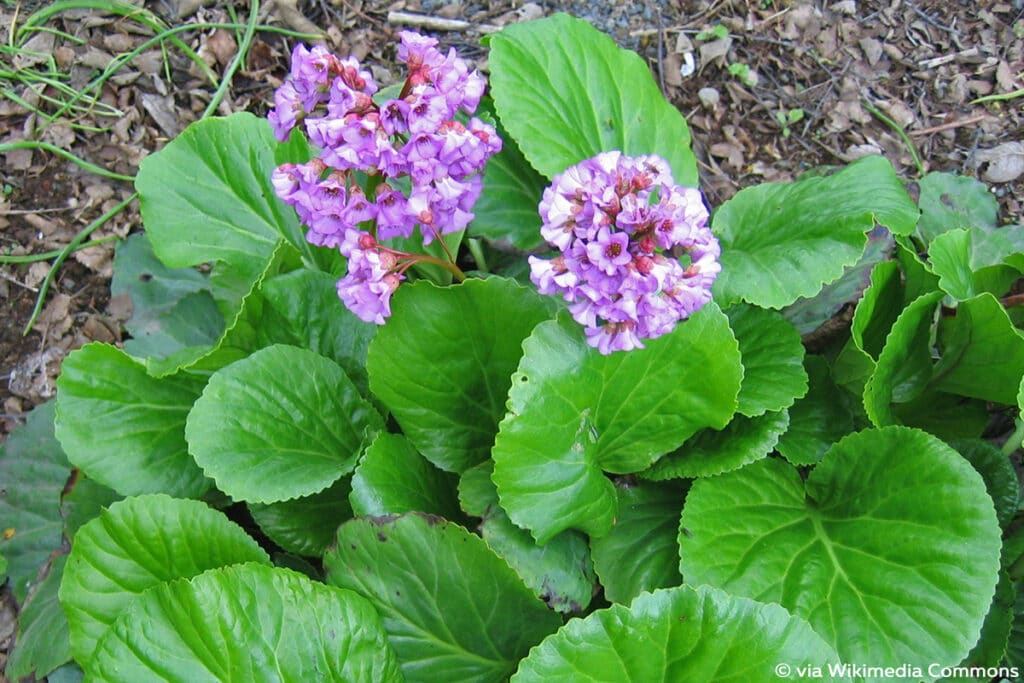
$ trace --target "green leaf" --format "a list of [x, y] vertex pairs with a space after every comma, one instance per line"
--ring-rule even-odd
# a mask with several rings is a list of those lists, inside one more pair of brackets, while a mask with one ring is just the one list
[[84, 674], [80, 668], [73, 661], [60, 667], [47, 676], [47, 683], [83, 683]]
[[978, 674], [974, 676], [959, 675], [955, 677], [939, 679], [946, 682], [969, 680], [979, 683], [987, 683], [994, 678], [999, 679], [999, 674], [993, 676], [988, 674], [988, 670], [993, 668], [1002, 661], [1007, 652], [1007, 645], [1013, 623], [1013, 614], [1016, 592], [1014, 585], [1005, 572], [1001, 572], [992, 604], [983, 624], [980, 637], [978, 641], [959, 666], [969, 670], [974, 667]]
[[809, 377], [809, 389], [807, 395], [797, 401], [789, 410], [789, 426], [779, 439], [775, 449], [794, 465], [811, 465], [817, 463], [832, 444], [854, 430], [854, 417], [850, 405], [849, 394], [838, 387], [832, 379], [827, 361], [820, 356], [807, 355], [804, 360]]
[[898, 423], [911, 427], [916, 427], [928, 432], [944, 440], [979, 438], [991, 418], [985, 402], [956, 395], [926, 389], [911, 402], [892, 404], [893, 415]]
[[931, 378], [933, 366], [930, 338], [935, 308], [943, 296], [941, 292], [932, 292], [921, 297], [906, 307], [893, 325], [880, 355], [874, 372], [865, 386], [863, 397], [866, 413], [874, 426], [885, 426], [897, 423], [897, 418], [891, 404], [908, 402], [921, 395]]
[[982, 477], [995, 506], [996, 514], [1001, 527], [1006, 528], [1017, 511], [1020, 500], [1020, 489], [1016, 472], [1010, 458], [990, 442], [979, 439], [961, 439], [949, 443], [966, 459], [970, 462]]
[[511, 376], [522, 354], [521, 342], [539, 322], [550, 317], [553, 301], [507, 279], [495, 277], [484, 280], [469, 280], [457, 286], [439, 288], [425, 282], [401, 287], [392, 299], [393, 318], [379, 330], [369, 349], [367, 364], [372, 392], [388, 407], [413, 446], [437, 467], [458, 473], [488, 458], [500, 420], [505, 413], [505, 400]]
[[57, 555], [49, 567], [47, 575], [35, 589], [24, 605], [18, 619], [19, 629], [14, 648], [10, 654], [4, 674], [9, 679], [19, 681], [32, 675], [36, 679], [41, 679], [71, 659], [67, 620], [58, 601], [58, 588], [62, 580], [67, 555]]
[[1006, 662], [1009, 666], [1016, 667], [1020, 670], [1024, 670], [1024, 586], [1018, 581], [1015, 585], [1016, 591], [1013, 612], [1013, 620], [1006, 651]]
[[269, 504], [249, 503], [248, 508], [254, 520], [268, 537], [286, 551], [307, 556], [320, 556], [334, 539], [338, 527], [353, 516], [348, 499], [350, 488], [350, 478], [345, 476], [326, 489], [312, 495]]
[[56, 418], [56, 435], [72, 463], [98, 482], [124, 495], [161, 492], [180, 497], [200, 497], [211, 485], [189, 454], [184, 432], [186, 417], [203, 388], [204, 378], [184, 373], [161, 378], [150, 377], [143, 365], [115, 347], [99, 343], [91, 343], [75, 351], [64, 360], [61, 374], [57, 381]]
[[6, 560], [6, 570], [15, 599], [19, 602], [24, 600], [40, 569], [54, 551], [62, 545], [62, 526], [60, 514], [60, 499], [62, 490], [70, 475], [70, 464], [53, 434], [54, 404], [50, 402], [38, 406], [29, 413], [25, 424], [15, 429], [0, 448], [0, 553]]
[[383, 420], [374, 407], [362, 398], [352, 382], [335, 362], [306, 349], [276, 344], [263, 349], [215, 373], [188, 416], [185, 432], [194, 459], [222, 490], [234, 499], [260, 503], [276, 502], [320, 492], [353, 469], [366, 440], [383, 427]]
[[473, 209], [475, 217], [468, 229], [469, 234], [481, 236], [493, 242], [510, 245], [522, 251], [529, 251], [541, 245], [544, 241], [540, 233], [541, 221], [537, 205], [548, 182], [526, 160], [512, 136], [502, 134], [503, 149], [488, 161], [483, 176], [483, 190]]
[[627, 155], [658, 154], [669, 162], [676, 182], [692, 187], [698, 184], [696, 161], [690, 149], [690, 133], [683, 117], [676, 108], [667, 102], [653, 79], [648, 65], [634, 53], [618, 48], [610, 38], [593, 27], [589, 22], [560, 13], [547, 18], [508, 26], [490, 39], [491, 92], [502, 124], [518, 143], [529, 163], [548, 179], [581, 161], [607, 150], [620, 150]]
[[689, 582], [709, 584], [732, 593], [779, 604], [806, 618], [846, 662], [869, 662], [877, 666], [957, 665], [975, 643], [991, 601], [999, 570], [1000, 530], [982, 479], [956, 451], [925, 432], [901, 427], [888, 427], [851, 434], [834, 446], [804, 482], [797, 470], [780, 460], [764, 460], [728, 474], [696, 481], [689, 492], [680, 525], [681, 571]]
[[397, 661], [372, 606], [357, 595], [311, 581], [297, 572], [252, 564], [214, 569], [192, 579], [157, 586], [138, 598], [115, 623], [85, 670], [95, 680], [130, 683], [155, 679], [188, 683], [235, 680], [257, 683], [285, 681], [348, 681], [370, 683], [396, 683], [402, 680]]
[[86, 523], [98, 516], [106, 508], [124, 497], [115, 491], [89, 478], [79, 471], [76, 477], [69, 481], [61, 498], [61, 514], [63, 518], [65, 536], [69, 539], [73, 539], [78, 530]]
[[[276, 168], [275, 151], [277, 145], [267, 122], [248, 113], [238, 113], [226, 118], [213, 117], [196, 122], [162, 149], [143, 160], [136, 178], [136, 187], [140, 196], [140, 208], [148, 237], [158, 258], [171, 269], [216, 261], [210, 280], [221, 312], [227, 317], [235, 310], [260, 275], [282, 236], [300, 234], [297, 217], [293, 209], [277, 199], [271, 181], [271, 172]], [[297, 249], [308, 248], [293, 242]]]
[[991, 294], [986, 293], [960, 303], [955, 316], [946, 318], [940, 322], [938, 339], [943, 355], [935, 367], [932, 385], [935, 389], [965, 396], [1012, 405], [1016, 405], [1021, 378], [1024, 373], [1024, 337], [1013, 325], [1001, 303]]
[[577, 613], [587, 608], [594, 593], [596, 579], [586, 538], [576, 531], [566, 531], [556, 536], [543, 546], [539, 546], [527, 531], [513, 525], [499, 504], [497, 493], [492, 481], [493, 463], [486, 461], [464, 472], [459, 483], [460, 502], [467, 513], [482, 518], [478, 528], [487, 545], [510, 565], [528, 587], [551, 608], [560, 612]]
[[767, 456], [775, 447], [781, 435], [785, 433], [789, 425], [789, 418], [787, 410], [768, 412], [752, 419], [737, 413], [723, 431], [703, 430], [690, 439], [672, 453], [665, 455], [640, 475], [644, 478], [657, 481], [669, 479], [711, 476], [734, 470]]
[[927, 244], [944, 232], [958, 228], [977, 228], [988, 231], [995, 230], [997, 223], [998, 202], [985, 185], [976, 179], [951, 173], [931, 172], [919, 181], [920, 194], [918, 202], [921, 210], [921, 216], [915, 233]]
[[679, 547], [676, 538], [685, 489], [677, 485], [619, 479], [616, 483], [619, 505], [619, 513], [611, 533], [604, 537], [591, 539], [591, 547], [595, 569], [599, 577], [607, 599], [616, 603], [628, 604], [642, 592], [679, 585], [683, 582], [678, 570]]
[[69, 622], [72, 651], [76, 660], [84, 666], [92, 661], [96, 645], [118, 617], [146, 590], [175, 579], [195, 576], [209, 569], [250, 561], [269, 563], [269, 558], [250, 536], [220, 513], [197, 501], [173, 499], [159, 494], [126, 499], [113, 505], [78, 531], [59, 591], [60, 601]]
[[904, 282], [904, 293], [903, 300], [905, 304], [918, 298], [924, 294], [939, 289], [938, 278], [931, 270], [930, 266], [922, 260], [913, 241], [910, 237], [904, 236], [896, 238], [897, 246], [895, 257], [903, 272]]
[[792, 405], [795, 400], [806, 393], [808, 378], [803, 366], [804, 349], [799, 332], [777, 312], [742, 305], [732, 307], [726, 312], [739, 345], [744, 371], [743, 381], [740, 390], [738, 412], [748, 417], [757, 417], [769, 411], [780, 411]]
[[324, 557], [328, 583], [355, 591], [370, 600], [382, 616], [384, 628], [397, 654], [407, 681], [505, 681], [532, 646], [557, 629], [562, 620], [531, 593], [504, 561], [497, 557], [479, 537], [456, 525], [433, 517], [413, 513], [398, 517], [373, 517], [349, 521], [339, 529], [337, 545]]
[[208, 375], [248, 355], [260, 347], [261, 331], [264, 324], [265, 301], [260, 291], [261, 284], [268, 279], [298, 266], [298, 253], [286, 243], [280, 242], [248, 291], [237, 306], [226, 312], [228, 323], [213, 345], [194, 346], [186, 347], [164, 358], [147, 358], [146, 363], [147, 370], [151, 375], [162, 377], [186, 369], [196, 373]]
[[810, 298], [801, 298], [783, 310], [782, 314], [795, 326], [800, 334], [804, 335], [813, 332], [835, 316], [844, 307], [850, 302], [859, 299], [870, 281], [870, 276], [874, 267], [888, 257], [894, 243], [893, 238], [887, 230], [877, 229], [868, 234], [868, 244], [862, 256], [855, 265], [845, 268], [842, 277], [823, 286], [820, 292]]
[[902, 280], [898, 265], [894, 260], [877, 264], [871, 274], [871, 283], [857, 303], [850, 331], [850, 337], [834, 361], [833, 374], [839, 384], [847, 387], [855, 393], [862, 394], [864, 386], [874, 371], [878, 357], [885, 343], [885, 339], [904, 306]]
[[877, 361], [882, 352], [888, 335], [904, 307], [902, 278], [898, 264], [894, 261], [887, 261], [878, 264], [872, 271], [871, 284], [857, 305], [851, 327], [851, 336], [857, 346], [872, 359]]
[[864, 252], [868, 234], [877, 222], [886, 225], [893, 234], [906, 234], [913, 230], [918, 214], [889, 163], [883, 157], [865, 157], [830, 177], [812, 177], [788, 184], [764, 184], [742, 190], [714, 213], [712, 227], [720, 239], [722, 271], [715, 283], [716, 300], [723, 302], [745, 301], [767, 308], [782, 308], [802, 297], [815, 296], [824, 284], [840, 277], [844, 268], [855, 264]]
[[1007, 228], [992, 232], [986, 232], [978, 228], [949, 230], [936, 237], [929, 246], [929, 257], [934, 273], [939, 276], [939, 285], [948, 294], [958, 300], [968, 299], [984, 292], [989, 292], [996, 296], [1003, 296], [1015, 280], [1020, 277], [1020, 271], [1004, 263], [1020, 252], [1019, 237], [1012, 238], [1007, 235], [1022, 232], [1018, 229]]
[[604, 356], [586, 344], [581, 328], [566, 315], [540, 325], [523, 344], [525, 352], [509, 393], [509, 414], [503, 421], [493, 450], [494, 476], [502, 505], [514, 523], [529, 530], [541, 545], [564, 529], [575, 528], [598, 538], [610, 532], [616, 509], [615, 491], [603, 471], [621, 474], [642, 471], [663, 454], [674, 449], [702, 428], [723, 428], [734, 414], [741, 375], [739, 350], [725, 315], [712, 303], [678, 326], [672, 333], [648, 342], [646, 348]]
[[354, 472], [349, 498], [356, 515], [386, 515], [417, 511], [434, 514], [450, 519], [457, 519], [460, 515], [456, 493], [457, 479], [449, 473], [439, 470], [419, 454], [404, 436], [382, 432], [367, 448]]
[[143, 358], [165, 358], [186, 348], [200, 346], [213, 347], [225, 328], [224, 317], [218, 309], [210, 289], [209, 277], [194, 268], [168, 268], [154, 255], [146, 233], [136, 233], [129, 236], [119, 244], [116, 252], [111, 290], [111, 296], [128, 296], [132, 304], [132, 317], [124, 324], [131, 337], [124, 344], [125, 351], [131, 355]]
[[762, 604], [708, 587], [683, 586], [641, 595], [628, 606], [618, 605], [593, 613], [585, 619], [575, 619], [532, 651], [522, 663], [512, 683], [565, 681], [621, 683], [659, 681], [742, 681], [750, 683], [777, 681], [787, 676], [778, 672], [786, 665], [795, 679], [803, 669], [814, 679], [835, 680], [828, 672], [829, 665], [839, 664], [834, 650], [804, 622], [777, 605]]
[[337, 362], [365, 396], [368, 392], [368, 380], [365, 366], [368, 346], [378, 329], [376, 325], [363, 322], [344, 306], [337, 293], [336, 278], [326, 273], [304, 269], [276, 276], [263, 282], [260, 289], [264, 302], [257, 331], [262, 346], [279, 343], [306, 348]]

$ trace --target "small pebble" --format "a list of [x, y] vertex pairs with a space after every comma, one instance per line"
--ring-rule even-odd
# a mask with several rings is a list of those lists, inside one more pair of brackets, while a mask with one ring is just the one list
[[720, 100], [720, 94], [717, 89], [710, 87], [700, 88], [698, 92], [698, 98], [702, 105], [707, 109], [714, 109]]

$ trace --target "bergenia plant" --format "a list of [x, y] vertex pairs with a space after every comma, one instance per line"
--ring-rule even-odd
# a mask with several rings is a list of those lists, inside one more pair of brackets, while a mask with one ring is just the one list
[[197, 122], [143, 163], [136, 182], [145, 229], [119, 246], [112, 289], [135, 306], [123, 346], [91, 343], [65, 358], [55, 403], [37, 409], [0, 456], [1, 564], [23, 609], [7, 676], [81, 675], [96, 681], [693, 681], [1014, 679], [1024, 663], [1024, 601], [1018, 598], [1024, 543], [1014, 461], [1024, 434], [1024, 337], [1018, 327], [1024, 229], [997, 225], [995, 201], [980, 182], [940, 172], [919, 179], [914, 200], [887, 160], [875, 156], [787, 183], [751, 186], [717, 208], [704, 202], [686, 121], [658, 90], [646, 63], [578, 19], [562, 14], [505, 28], [488, 39], [488, 79], [430, 37], [404, 32], [394, 49], [409, 71], [399, 83], [377, 84], [367, 64], [300, 45], [267, 118], [245, 113]]

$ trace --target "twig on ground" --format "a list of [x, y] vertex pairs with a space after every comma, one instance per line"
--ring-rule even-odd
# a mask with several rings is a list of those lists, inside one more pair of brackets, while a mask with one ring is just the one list
[[997, 118], [987, 113], [947, 122], [927, 128], [908, 132], [908, 136], [917, 137], [924, 136], [943, 131], [975, 124], [984, 120]]
[[482, 33], [493, 33], [499, 31], [499, 27], [488, 24], [475, 24], [466, 20], [452, 19], [428, 15], [423, 15], [397, 11], [389, 11], [387, 15], [387, 22], [393, 24], [410, 26], [438, 31], [463, 31], [474, 29]]
[[0, 278], [8, 281], [30, 291], [34, 292], [38, 292], [38, 289], [20, 281], [12, 276], [0, 270]]
[[934, 68], [954, 61], [959, 58], [977, 56], [979, 52], [978, 48], [974, 47], [962, 50], [957, 52], [919, 61], [918, 66], [924, 69]]

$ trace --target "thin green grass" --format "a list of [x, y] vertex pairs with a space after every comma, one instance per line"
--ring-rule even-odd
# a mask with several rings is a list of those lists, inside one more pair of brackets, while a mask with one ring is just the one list
[[115, 180], [130, 182], [134, 182], [134, 177], [113, 172], [89, 162], [61, 148], [46, 142], [29, 140], [4, 143], [0, 143], [0, 153], [18, 149], [36, 149], [53, 153], [63, 157], [76, 164], [85, 170], [100, 176]]
[[[0, 88], [0, 93], [38, 115], [41, 121], [37, 133], [59, 119], [70, 116], [79, 118], [87, 114], [116, 117], [124, 114], [98, 99], [104, 84], [136, 57], [155, 46], [161, 48], [166, 79], [170, 80], [167, 44], [178, 48], [201, 69], [216, 89], [201, 118], [205, 118], [216, 112], [230, 88], [235, 75], [248, 56], [256, 32], [274, 33], [302, 39], [318, 38], [304, 33], [258, 24], [259, 0], [251, 1], [248, 22], [239, 23], [233, 7], [228, 8], [232, 22], [204, 22], [168, 27], [149, 11], [118, 0], [63, 0], [36, 11], [17, 28], [17, 11], [9, 35], [8, 46], [0, 46], [0, 55], [26, 54], [24, 44], [34, 33], [49, 32], [74, 42], [82, 41], [46, 25], [48, 21], [65, 12], [80, 9], [91, 9], [131, 19], [151, 29], [155, 35], [141, 42], [136, 48], [117, 57], [97, 76], [78, 91], [64, 82], [69, 76], [59, 71], [51, 55], [44, 55], [47, 69], [0, 69], [0, 82], [19, 83], [31, 89], [41, 101], [54, 107], [54, 111], [46, 112], [28, 102], [10, 87]], [[0, 264], [24, 264], [54, 259], [52, 267], [39, 288], [34, 308], [22, 334], [29, 334], [42, 310], [52, 281], [68, 256], [77, 250], [118, 239], [111, 237], [87, 241], [92, 233], [130, 205], [138, 197], [135, 193], [84, 227], [63, 249], [37, 254], [0, 256]], [[177, 37], [180, 32], [221, 29], [234, 31], [239, 49], [219, 79], [199, 57]], [[114, 180], [132, 182], [134, 177], [112, 172], [51, 144], [37, 141], [21, 141], [0, 144], [0, 152], [15, 149], [36, 149], [62, 156], [90, 172]], [[104, 130], [73, 122], [75, 128], [97, 131]], [[53, 95], [44, 94], [41, 90], [48, 87], [55, 91]]]
[[[0, 254], [0, 264], [27, 264], [49, 260], [59, 256], [64, 250], [64, 248], [43, 252], [22, 255]], [[120, 237], [114, 235], [88, 241], [77, 246], [72, 252], [85, 249], [114, 241], [120, 240]]]
[[862, 102], [863, 107], [899, 135], [907, 148], [912, 158], [920, 178], [926, 175], [926, 169], [921, 159], [913, 142], [901, 126], [891, 119], [865, 99]]
[[[13, 43], [18, 46], [23, 46], [29, 35], [39, 30], [52, 18], [66, 12], [79, 9], [90, 9], [127, 18], [148, 28], [155, 33], [160, 33], [168, 28], [162, 20], [150, 11], [120, 0], [63, 0], [51, 4], [38, 10], [28, 17], [22, 25], [13, 30]], [[214, 87], [219, 86], [219, 79], [205, 63], [189, 46], [172, 34], [167, 40], [191, 60], [192, 60]]]
[[248, 55], [258, 22], [259, 0], [252, 0], [249, 15], [249, 20], [241, 40], [237, 43], [238, 48], [234, 57], [231, 62], [225, 70], [224, 77], [221, 84], [217, 89], [202, 116], [204, 118], [215, 113], [231, 85], [234, 75], [243, 64]]
[[78, 232], [68, 245], [59, 251], [49, 271], [40, 286], [32, 313], [23, 331], [23, 336], [29, 334], [43, 308], [46, 296], [54, 278], [66, 259], [84, 243], [92, 233], [127, 207], [138, 197], [138, 193], [133, 194], [109, 210]]

